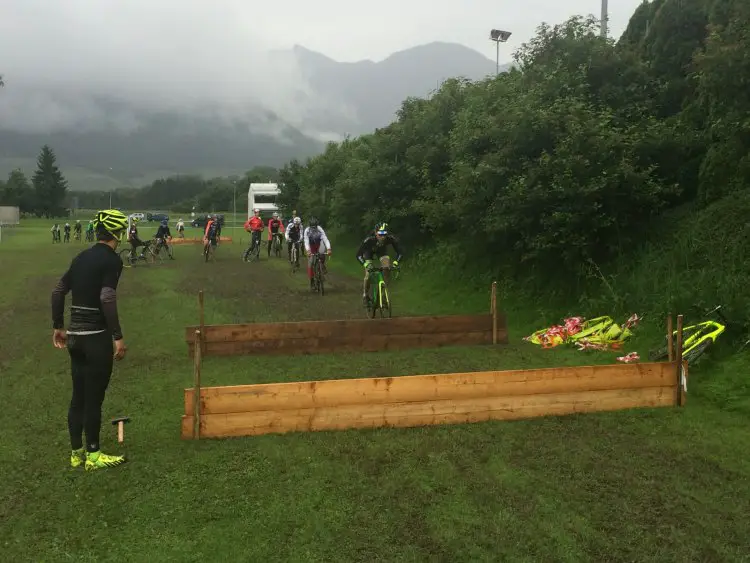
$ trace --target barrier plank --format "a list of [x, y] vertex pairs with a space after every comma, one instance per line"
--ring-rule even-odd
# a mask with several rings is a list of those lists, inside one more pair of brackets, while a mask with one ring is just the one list
[[[201, 415], [201, 437], [218, 438], [304, 431], [340, 430], [357, 428], [400, 427], [477, 422], [491, 420], [507, 420], [566, 414], [619, 410], [642, 407], [656, 407], [672, 405], [674, 401], [674, 388], [670, 386], [534, 395], [525, 395], [417, 402], [351, 405], [340, 407], [326, 407]], [[182, 437], [188, 439], [192, 437], [193, 416], [184, 415], [182, 422]]]
[[[408, 317], [397, 317], [389, 319], [363, 319], [291, 322], [234, 324], [224, 325], [206, 325], [205, 343], [230, 341], [235, 342], [300, 338], [331, 338], [352, 336], [359, 337], [376, 335], [458, 333], [492, 331], [492, 316], [488, 314], [474, 315]], [[191, 342], [195, 331], [199, 326], [185, 328], [185, 340]], [[501, 327], [505, 325], [503, 317]]]
[[[488, 397], [594, 391], [671, 386], [674, 379], [674, 367], [667, 363], [645, 363], [639, 364], [604, 365], [563, 368], [475, 372], [392, 377], [348, 379], [214, 387], [204, 387], [201, 391], [201, 412], [207, 414], [219, 414], [255, 411], [314, 408], [361, 404], [375, 404], [440, 400], [455, 400]], [[193, 389], [185, 389], [185, 415], [193, 415]]]

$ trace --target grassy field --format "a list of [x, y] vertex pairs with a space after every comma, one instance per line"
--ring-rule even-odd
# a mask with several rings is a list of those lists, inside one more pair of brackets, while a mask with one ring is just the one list
[[[0, 418], [0, 561], [498, 561], [747, 561], [750, 550], [750, 435], [747, 413], [722, 392], [722, 382], [748, 373], [747, 364], [735, 359], [693, 370], [686, 409], [659, 409], [525, 421], [393, 430], [331, 432], [189, 442], [179, 440], [183, 388], [192, 385], [192, 364], [187, 355], [183, 327], [197, 322], [197, 291], [206, 290], [206, 323], [361, 317], [360, 282], [351, 253], [334, 250], [329, 294], [322, 298], [308, 291], [303, 273], [292, 276], [281, 259], [246, 265], [239, 260], [242, 243], [221, 245], [215, 263], [203, 264], [199, 247], [175, 247], [175, 262], [125, 270], [119, 291], [121, 318], [129, 354], [115, 369], [104, 407], [104, 420], [124, 413], [132, 417], [122, 450], [110, 425], [103, 429], [103, 451], [125, 452], [131, 460], [121, 468], [90, 474], [69, 469], [66, 418], [70, 381], [67, 353], [52, 348], [49, 297], [54, 284], [82, 245], [51, 245], [47, 222], [28, 221], [4, 234], [0, 249], [0, 397], [4, 398]], [[506, 298], [512, 343], [506, 347], [473, 347], [370, 354], [349, 354], [286, 358], [209, 358], [204, 367], [203, 384], [215, 385], [613, 362], [614, 355], [563, 350], [542, 351], [520, 340], [523, 335], [558, 318], [542, 318]], [[451, 292], [408, 266], [392, 293], [397, 315], [487, 311], [490, 290]], [[630, 347], [645, 355], [660, 330], [661, 319], [646, 320]]]

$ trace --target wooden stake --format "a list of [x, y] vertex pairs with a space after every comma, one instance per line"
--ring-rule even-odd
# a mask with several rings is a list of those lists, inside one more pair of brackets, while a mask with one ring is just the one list
[[493, 345], [497, 343], [497, 282], [493, 280], [491, 290], [491, 304], [492, 326], [492, 339]]
[[201, 387], [201, 344], [202, 336], [200, 330], [196, 330], [195, 334], [194, 359], [194, 385], [193, 404], [194, 420], [193, 435], [194, 439], [199, 440], [200, 436], [201, 401], [200, 395]]
[[681, 400], [682, 396], [682, 391], [681, 393], [682, 385], [683, 351], [683, 315], [677, 315], [677, 332], [676, 355], [676, 396], [675, 401], [677, 406], [682, 406]]
[[667, 320], [667, 336], [668, 358], [669, 363], [675, 360], [674, 340], [673, 335], [674, 330], [673, 325], [673, 319], [670, 311]]
[[205, 354], [205, 344], [204, 337], [205, 333], [204, 316], [204, 294], [203, 290], [200, 290], [198, 295], [199, 299], [199, 316], [200, 338], [200, 342], [201, 352]]

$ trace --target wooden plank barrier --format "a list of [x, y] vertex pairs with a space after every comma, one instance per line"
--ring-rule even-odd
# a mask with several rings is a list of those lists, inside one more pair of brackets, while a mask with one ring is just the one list
[[200, 325], [185, 327], [185, 339], [190, 357], [194, 356], [196, 330], [200, 332], [203, 356], [262, 355], [291, 355], [338, 352], [371, 352], [415, 348], [508, 343], [508, 333], [505, 315], [497, 311], [496, 283], [492, 283], [489, 314], [404, 317], [377, 319], [258, 323], [217, 325], [203, 325], [203, 291], [199, 292]]
[[[173, 237], [169, 244], [175, 245], [190, 244], [194, 244], [203, 243], [203, 237], [187, 237], [183, 238]], [[232, 243], [232, 237], [226, 237], [222, 236], [218, 238], [220, 242], [225, 242]]]
[[[301, 431], [339, 430], [356, 428], [401, 427], [529, 418], [543, 416], [649, 407], [663, 407], [681, 404], [681, 386], [686, 383], [687, 365], [679, 371], [677, 362], [657, 362], [505, 371], [497, 371], [264, 384], [217, 387], [197, 387], [184, 390], [184, 411], [181, 435], [183, 439], [244, 436]], [[196, 405], [199, 410], [199, 422], [194, 417]], [[201, 399], [194, 402], [197, 389]]]

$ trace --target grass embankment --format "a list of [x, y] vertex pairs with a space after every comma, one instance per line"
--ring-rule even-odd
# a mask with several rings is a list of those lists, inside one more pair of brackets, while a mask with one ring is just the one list
[[[70, 386], [67, 356], [50, 345], [49, 292], [78, 248], [50, 244], [47, 222], [26, 222], [0, 245], [3, 284], [0, 295], [0, 395], [5, 399], [0, 418], [3, 435], [0, 463], [0, 559], [11, 561], [113, 560], [340, 561], [627, 561], [741, 560], [748, 551], [750, 522], [750, 467], [747, 416], [734, 401], [722, 406], [721, 396], [737, 393], [737, 378], [724, 365], [743, 367], [736, 358], [692, 370], [689, 407], [566, 417], [541, 420], [409, 429], [298, 434], [218, 441], [184, 442], [178, 440], [183, 388], [191, 384], [192, 370], [183, 339], [183, 327], [197, 322], [196, 291], [206, 289], [206, 323], [360, 317], [360, 274], [340, 244], [334, 256], [329, 294], [323, 299], [309, 292], [302, 275], [291, 276], [282, 261], [242, 264], [239, 245], [220, 246], [217, 263], [203, 264], [197, 247], [176, 247], [176, 261], [158, 267], [126, 269], [121, 284], [121, 316], [130, 355], [116, 368], [105, 404], [105, 419], [122, 413], [133, 416], [124, 447], [132, 462], [109, 472], [87, 474], [67, 469], [68, 440], [65, 419]], [[613, 354], [586, 355], [570, 350], [541, 351], [521, 341], [522, 336], [566, 312], [551, 305], [539, 316], [540, 299], [525, 318], [514, 313], [525, 305], [503, 296], [510, 317], [511, 345], [505, 346], [282, 358], [209, 358], [202, 378], [206, 385], [513, 368], [612, 361]], [[405, 274], [393, 292], [398, 315], [486, 311], [489, 305], [489, 287], [453, 289], [427, 269], [409, 269], [405, 262]], [[647, 319], [632, 346], [644, 355], [664, 321]], [[114, 428], [104, 425], [104, 450], [117, 450]]]

